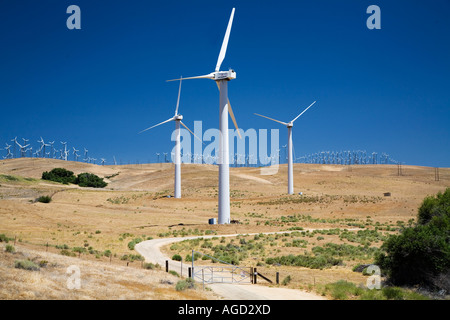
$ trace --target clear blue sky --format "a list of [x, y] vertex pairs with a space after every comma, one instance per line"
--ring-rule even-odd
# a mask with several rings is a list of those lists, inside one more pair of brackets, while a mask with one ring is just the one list
[[[286, 128], [252, 114], [256, 112], [288, 122], [316, 99], [318, 103], [296, 121], [293, 133], [296, 156], [326, 150], [363, 150], [389, 153], [394, 159], [413, 165], [450, 167], [450, 0], [419, 1], [353, 0], [265, 1], [257, 0], [235, 1], [164, 1], [0, 0], [0, 105], [1, 111], [0, 148], [16, 136], [30, 139], [37, 148], [40, 135], [47, 141], [67, 141], [69, 147], [88, 148], [91, 156], [106, 159], [111, 165], [113, 156], [124, 163], [155, 161], [155, 152], [171, 152], [174, 143], [170, 140], [175, 123], [169, 123], [141, 134], [137, 132], [173, 116], [178, 92], [178, 83], [164, 80], [210, 73], [214, 70], [232, 7], [236, 11], [227, 54], [221, 69], [234, 68], [238, 78], [229, 83], [229, 95], [239, 126], [243, 129], [280, 129], [280, 145], [287, 144]], [[218, 128], [218, 91], [212, 80], [183, 81], [180, 110], [186, 124], [192, 128], [195, 120], [203, 120], [203, 129]], [[81, 8], [81, 30], [68, 30], [66, 8], [73, 3]], [[381, 30], [368, 30], [366, 8], [373, 3], [381, 8]], [[0, 156], [7, 154], [0, 149]]]

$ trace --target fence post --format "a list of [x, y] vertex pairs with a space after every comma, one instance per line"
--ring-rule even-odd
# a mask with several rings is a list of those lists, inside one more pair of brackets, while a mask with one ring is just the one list
[[252, 285], [254, 282], [253, 277], [254, 279], [254, 274], [253, 267], [250, 267], [250, 280]]
[[254, 284], [257, 284], [257, 268], [254, 268]]
[[279, 282], [279, 272], [276, 272], [276, 283], [278, 286]]
[[188, 267], [188, 277], [191, 278], [192, 278], [192, 271], [191, 267]]
[[166, 272], [169, 272], [169, 263], [167, 259], [166, 262]]

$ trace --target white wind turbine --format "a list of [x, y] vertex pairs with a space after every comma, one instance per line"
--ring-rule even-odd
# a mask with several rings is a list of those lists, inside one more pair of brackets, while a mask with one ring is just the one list
[[45, 157], [45, 145], [46, 145], [42, 137], [40, 137], [40, 140], [36, 141], [41, 144], [39, 151], [41, 153], [41, 157]]
[[16, 141], [18, 140], [15, 140], [15, 143], [19, 146], [20, 150], [21, 157], [26, 157], [26, 148], [31, 145], [29, 144], [23, 146]]
[[68, 156], [70, 153], [71, 152], [67, 150], [67, 142], [64, 142], [60, 141], [60, 142], [64, 147], [64, 148], [61, 153], [61, 159], [65, 160], [66, 162], [68, 158]]
[[[178, 113], [180, 99], [181, 87], [182, 82], [180, 81], [178, 96], [175, 113], [173, 117], [160, 123], [141, 131], [140, 133], [144, 132], [151, 129], [163, 124], [171, 121], [175, 121], [175, 133], [176, 137], [175, 142], [175, 167], [174, 190], [174, 198], [181, 198], [181, 151], [180, 136], [181, 138], [180, 131], [180, 124], [184, 126], [192, 135], [201, 141], [181, 120], [183, 119], [183, 116]], [[166, 155], [168, 153], [163, 153]], [[157, 153], [158, 157], [159, 159], [159, 155]]]
[[8, 145], [8, 143], [6, 143], [6, 147], [4, 148], [7, 152], [7, 155], [2, 158], [7, 159], [13, 158], [12, 157], [13, 155], [10, 150], [11, 145]]
[[294, 191], [293, 170], [293, 153], [292, 132], [292, 128], [294, 124], [295, 121], [302, 115], [312, 106], [317, 102], [315, 101], [295, 118], [291, 121], [288, 123], [277, 120], [256, 113], [254, 114], [268, 119], [279, 123], [285, 125], [288, 129], [288, 193], [293, 195]]
[[[238, 133], [239, 137], [241, 137], [231, 106], [228, 99], [228, 81], [232, 80], [236, 78], [236, 72], [231, 69], [228, 71], [220, 71], [221, 65], [225, 57], [234, 16], [235, 10], [233, 7], [216, 65], [215, 71], [206, 75], [184, 78], [185, 79], [210, 79], [215, 80], [220, 92], [220, 107], [219, 112], [220, 118], [219, 127], [220, 133], [218, 165], [219, 163], [219, 192], [218, 215], [218, 224], [225, 224], [230, 223], [230, 201], [229, 178], [229, 153], [228, 118], [228, 113], [230, 114]], [[175, 79], [170, 81], [181, 80], [179, 79]]]
[[74, 160], [77, 161], [79, 156], [77, 153], [79, 150], [78, 150], [74, 147], [72, 147], [73, 149]]

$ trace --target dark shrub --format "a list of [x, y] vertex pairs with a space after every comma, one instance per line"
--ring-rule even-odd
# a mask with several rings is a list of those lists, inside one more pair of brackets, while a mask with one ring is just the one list
[[176, 254], [172, 256], [172, 260], [177, 261], [182, 261], [182, 257], [178, 254]]
[[427, 197], [419, 209], [418, 220], [418, 225], [404, 229], [400, 235], [393, 235], [381, 246], [382, 253], [377, 256], [376, 262], [387, 275], [390, 281], [396, 285], [421, 285], [448, 290], [450, 290], [448, 282], [442, 281], [435, 281], [450, 270], [450, 202], [448, 201], [450, 194], [450, 189], [447, 189], [444, 194], [438, 194], [436, 198]]
[[107, 186], [107, 183], [101, 178], [93, 174], [89, 173], [82, 173], [77, 176], [75, 183], [82, 187], [84, 187], [103, 188]]
[[431, 221], [432, 218], [436, 216], [450, 215], [450, 188], [447, 188], [443, 194], [439, 192], [436, 197], [432, 196], [425, 198], [418, 212], [418, 224], [424, 225]]
[[52, 199], [51, 198], [50, 196], [42, 196], [36, 199], [37, 202], [46, 203], [50, 203]]
[[61, 183], [65, 184], [74, 183], [76, 178], [73, 172], [65, 169], [63, 168], [55, 168], [48, 172], [43, 172], [42, 177], [43, 180], [47, 180]]
[[3, 242], [8, 243], [10, 239], [11, 238], [9, 238], [4, 234], [0, 234], [0, 242]]

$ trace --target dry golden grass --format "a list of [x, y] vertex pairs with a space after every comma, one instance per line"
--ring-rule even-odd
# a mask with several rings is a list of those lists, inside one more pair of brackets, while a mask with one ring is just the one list
[[[3, 243], [0, 248], [0, 300], [22, 299], [33, 300], [31, 299], [46, 300], [54, 299], [63, 300], [116, 300], [120, 299], [135, 300], [169, 300], [176, 299], [203, 300], [211, 297], [211, 293], [200, 290], [188, 290], [181, 292], [175, 291], [175, 285], [179, 278], [170, 274], [156, 270], [149, 270], [133, 267], [120, 266], [103, 262], [96, 262], [39, 251], [16, 245], [16, 253], [5, 252]], [[31, 260], [38, 264], [42, 261], [47, 261], [47, 264], [38, 271], [23, 270], [14, 267], [16, 260]], [[73, 274], [67, 272], [67, 267], [75, 265], [80, 269], [80, 275], [81, 285], [80, 289], [71, 289], [67, 284], [68, 279], [72, 279]]]
[[[127, 243], [134, 238], [157, 238], [159, 234], [183, 229], [212, 230], [218, 234], [240, 234], [281, 231], [293, 226], [308, 228], [349, 228], [343, 224], [308, 222], [283, 225], [271, 223], [282, 216], [301, 214], [323, 219], [352, 219], [363, 222], [369, 219], [374, 223], [395, 225], [397, 221], [405, 222], [416, 217], [417, 209], [424, 197], [445, 190], [450, 184], [450, 168], [440, 168], [440, 181], [434, 181], [434, 168], [410, 166], [402, 166], [403, 176], [397, 176], [397, 166], [385, 165], [351, 166], [303, 164], [294, 164], [295, 192], [303, 192], [303, 197], [319, 197], [317, 201], [298, 203], [299, 195], [287, 196], [286, 191], [287, 168], [281, 164], [278, 174], [261, 176], [259, 168], [230, 168], [231, 198], [231, 218], [238, 220], [242, 224], [220, 225], [207, 225], [209, 218], [217, 217], [217, 167], [209, 165], [182, 165], [182, 199], [167, 198], [173, 191], [173, 166], [169, 164], [158, 164], [111, 166], [102, 166], [49, 159], [32, 159], [27, 158], [0, 161], [0, 232], [20, 241], [21, 250], [36, 250], [36, 254], [59, 253], [55, 246], [65, 244], [71, 247], [90, 247], [100, 252], [109, 250], [113, 253], [112, 266], [116, 272], [127, 265], [119, 259], [123, 255], [137, 252], [128, 250]], [[2, 279], [8, 280], [8, 286], [1, 284], [1, 297], [7, 298], [70, 297], [75, 293], [62, 290], [58, 293], [59, 285], [48, 283], [51, 279], [20, 270], [11, 269], [3, 263], [8, 255], [2, 254]], [[293, 286], [306, 288], [315, 284], [344, 279], [360, 283], [364, 279], [349, 270], [351, 264], [344, 268], [337, 268], [326, 270], [312, 270], [300, 268], [272, 267], [263, 271], [272, 275], [278, 268], [282, 277], [291, 274]], [[39, 180], [43, 172], [57, 167], [63, 167], [76, 173], [90, 172], [106, 178], [108, 185], [105, 189], [80, 188]], [[27, 289], [26, 281], [17, 281], [17, 287], [13, 284], [15, 277], [7, 274], [6, 269], [21, 279], [32, 276], [31, 283], [43, 283], [43, 292], [33, 295], [37, 289]], [[78, 261], [92, 264], [92, 269], [98, 264], [109, 263], [109, 258], [82, 253]], [[135, 295], [124, 293], [125, 298], [147, 298], [138, 281], [122, 286], [117, 280], [114, 284], [132, 291], [132, 286], [136, 285]], [[95, 292], [95, 285], [91, 290], [78, 294], [77, 298], [108, 299], [107, 293]], [[153, 297], [183, 299], [183, 294], [175, 292], [173, 297], [166, 296], [168, 288], [155, 286]], [[47, 204], [35, 202], [35, 198], [42, 195], [52, 195], [52, 202]], [[281, 254], [289, 252], [296, 253], [290, 248], [281, 248]], [[390, 197], [383, 197], [384, 192], [392, 192]], [[15, 176], [19, 179], [8, 179], [5, 175]], [[102, 278], [92, 270], [94, 278]], [[334, 241], [331, 237], [322, 242]], [[133, 235], [124, 238], [125, 233]], [[102, 279], [105, 284], [110, 280]]]

